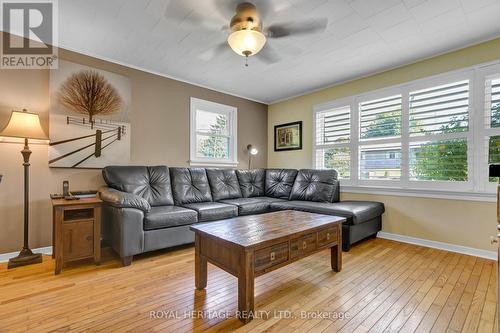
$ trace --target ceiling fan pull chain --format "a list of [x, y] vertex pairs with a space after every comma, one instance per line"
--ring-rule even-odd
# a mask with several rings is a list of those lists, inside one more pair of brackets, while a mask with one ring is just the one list
[[245, 58], [245, 67], [248, 67], [248, 55], [246, 55]]

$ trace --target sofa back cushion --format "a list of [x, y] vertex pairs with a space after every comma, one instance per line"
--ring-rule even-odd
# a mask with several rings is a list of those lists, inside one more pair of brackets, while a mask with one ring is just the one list
[[243, 197], [247, 198], [250, 197], [259, 197], [265, 195], [265, 169], [254, 169], [250, 170], [236, 170], [236, 173], [241, 191]]
[[242, 196], [237, 176], [235, 170], [231, 169], [206, 169], [206, 171], [210, 186], [211, 190], [212, 198], [215, 201], [223, 200], [228, 199], [241, 198]]
[[212, 201], [212, 197], [208, 180], [205, 169], [201, 168], [170, 168], [170, 174], [172, 182], [172, 189], [174, 200], [176, 205], [180, 205], [189, 203], [206, 202]]
[[334, 202], [338, 186], [337, 173], [335, 170], [322, 170], [303, 169], [299, 170], [291, 191], [290, 200], [299, 200], [321, 202]]
[[266, 169], [265, 188], [265, 195], [271, 197], [283, 199], [288, 199], [295, 179], [298, 171], [294, 169]]
[[148, 201], [151, 206], [159, 206], [174, 205], [171, 186], [169, 171], [166, 166], [108, 166], [102, 170], [103, 177], [108, 186], [117, 190], [137, 195]]

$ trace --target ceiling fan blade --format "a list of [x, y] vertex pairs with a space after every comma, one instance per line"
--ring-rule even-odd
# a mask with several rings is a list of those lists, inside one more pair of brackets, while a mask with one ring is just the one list
[[229, 46], [226, 42], [222, 42], [217, 45], [201, 53], [198, 57], [200, 59], [205, 61], [209, 61], [212, 60], [219, 55], [226, 54], [229, 50]]
[[277, 52], [268, 44], [266, 44], [262, 50], [257, 54], [254, 56], [258, 59], [265, 63], [269, 64], [273, 64], [281, 60], [281, 58]]
[[328, 22], [328, 18], [322, 18], [317, 20], [312, 21], [294, 22], [278, 24], [274, 24], [266, 28], [265, 32], [268, 38], [281, 38], [290, 36], [295, 35], [300, 35], [316, 33], [322, 32], [326, 29]]

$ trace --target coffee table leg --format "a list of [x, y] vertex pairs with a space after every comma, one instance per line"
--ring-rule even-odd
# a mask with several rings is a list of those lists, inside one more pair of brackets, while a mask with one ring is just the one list
[[340, 243], [335, 246], [331, 247], [331, 265], [332, 269], [336, 272], [340, 272], [342, 268], [342, 250], [341, 243]]
[[207, 261], [205, 257], [201, 253], [201, 242], [199, 234], [195, 234], [195, 285], [198, 290], [203, 290], [207, 285]]
[[240, 270], [238, 278], [238, 317], [243, 323], [247, 323], [253, 319], [254, 311], [254, 260], [253, 251], [242, 251], [240, 263]]

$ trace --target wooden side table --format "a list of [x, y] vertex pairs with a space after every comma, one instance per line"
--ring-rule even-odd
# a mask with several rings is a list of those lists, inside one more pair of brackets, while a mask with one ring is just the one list
[[52, 199], [53, 213], [53, 257], [55, 260], [55, 275], [59, 274], [66, 263], [89, 258], [93, 258], [96, 265], [100, 264], [101, 256], [101, 209], [102, 201], [98, 198], [87, 198], [78, 200]]

